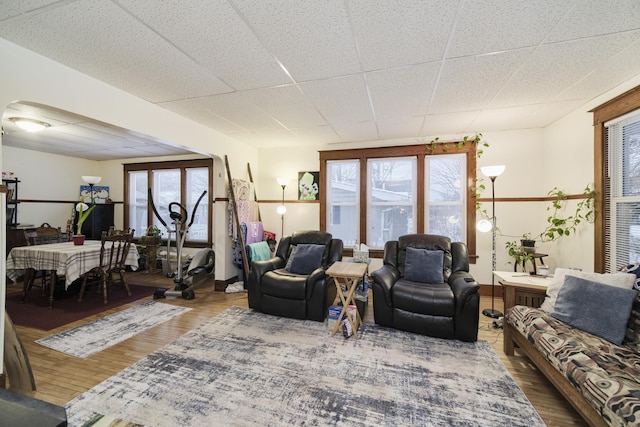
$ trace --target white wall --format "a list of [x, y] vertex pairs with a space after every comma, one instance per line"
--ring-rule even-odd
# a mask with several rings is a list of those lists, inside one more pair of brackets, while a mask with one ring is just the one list
[[[73, 201], [79, 199], [79, 191], [80, 185], [87, 185], [81, 180], [81, 175], [98, 175], [98, 162], [27, 150], [11, 147], [2, 147], [2, 171], [13, 171], [19, 180], [18, 195], [20, 199]], [[62, 203], [57, 204], [27, 203], [19, 203], [18, 208], [18, 220], [20, 224], [28, 224], [38, 226], [44, 222], [48, 222], [51, 226], [60, 227], [65, 230], [67, 220], [72, 218], [72, 211], [73, 205]]]
[[[0, 57], [2, 61], [0, 84], [0, 108], [19, 101], [29, 101], [51, 106], [153, 137], [183, 147], [190, 147], [199, 152], [218, 157], [217, 164], [227, 154], [232, 168], [238, 170], [245, 168], [248, 161], [257, 167], [258, 151], [245, 143], [233, 140], [220, 133], [134, 96], [18, 46], [0, 38]], [[225, 279], [237, 275], [230, 258], [225, 252], [230, 244], [224, 230], [226, 226], [225, 221], [216, 221], [214, 234], [217, 259], [222, 260], [216, 264], [216, 278]], [[81, 171], [76, 173], [56, 171], [53, 176], [64, 175], [65, 184], [59, 187], [77, 188], [79, 184], [72, 175], [80, 176], [87, 172]], [[226, 191], [218, 189], [215, 198], [226, 198]], [[21, 180], [30, 175], [22, 172]], [[0, 161], [4, 166], [3, 154], [0, 154]], [[87, 163], [87, 169], [92, 169], [92, 163]], [[20, 221], [31, 219], [29, 214]], [[105, 170], [104, 175], [109, 176]]]
[[287, 211], [284, 217], [284, 236], [288, 235], [297, 230], [302, 230], [306, 229], [315, 230], [319, 229], [320, 206], [318, 202], [311, 202], [297, 201], [298, 195], [298, 172], [309, 171], [314, 172], [320, 170], [318, 147], [311, 146], [303, 149], [281, 148], [260, 149], [259, 154], [259, 161], [261, 166], [259, 170], [256, 189], [259, 200], [269, 200], [274, 202], [260, 204], [260, 211], [265, 229], [276, 233], [279, 241], [282, 234], [283, 223], [276, 210], [281, 203], [282, 195], [282, 189], [276, 179], [282, 177], [290, 180], [284, 191], [285, 203]]

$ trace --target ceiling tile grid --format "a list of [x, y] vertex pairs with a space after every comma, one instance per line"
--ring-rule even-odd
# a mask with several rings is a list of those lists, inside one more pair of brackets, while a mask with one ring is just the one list
[[[6, 39], [218, 131], [261, 148], [276, 146], [394, 141], [444, 134], [543, 127], [605, 92], [640, 75], [640, 0], [482, 0], [269, 0], [189, 0], [160, 2], [153, 0], [4, 0], [0, 5], [0, 36]], [[17, 131], [4, 114], [3, 125], [7, 131], [3, 143], [10, 144]], [[86, 128], [78, 130], [79, 137], [91, 141]], [[22, 139], [35, 147], [36, 136]], [[65, 123], [65, 132], [73, 133], [73, 127]]]

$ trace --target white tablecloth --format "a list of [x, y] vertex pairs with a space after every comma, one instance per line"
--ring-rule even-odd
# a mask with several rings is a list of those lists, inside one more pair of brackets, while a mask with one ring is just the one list
[[[6, 265], [7, 277], [14, 282], [19, 277], [24, 274], [25, 269], [31, 268], [37, 271], [44, 270], [56, 270], [58, 276], [65, 276], [65, 286], [67, 287], [86, 272], [100, 265], [100, 255], [101, 241], [86, 240], [83, 245], [76, 246], [71, 242], [29, 246], [14, 247], [8, 256]], [[138, 268], [138, 254], [135, 244], [131, 243], [125, 263], [134, 269]]]

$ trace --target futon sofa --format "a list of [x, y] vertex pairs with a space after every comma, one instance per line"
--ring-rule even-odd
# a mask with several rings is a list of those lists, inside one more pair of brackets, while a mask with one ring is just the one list
[[[610, 294], [619, 292], [608, 285], [606, 294], [598, 294], [593, 283], [586, 279], [576, 278], [567, 272], [562, 287], [572, 285], [571, 290], [558, 294], [555, 306], [549, 306], [549, 290], [544, 304], [539, 308], [516, 305], [506, 310], [504, 323], [505, 353], [513, 356], [515, 346], [530, 359], [591, 426], [640, 426], [640, 288], [636, 282], [625, 296], [626, 303], [611, 303]], [[567, 307], [565, 299], [559, 309], [560, 298], [574, 291], [580, 295], [576, 298], [575, 312], [595, 313], [605, 319], [584, 319], [580, 313], [577, 318], [570, 316], [566, 317]], [[610, 328], [609, 319], [624, 319], [624, 312], [628, 317], [626, 323], [622, 322], [621, 328]], [[587, 287], [582, 288], [574, 286], [577, 282]], [[609, 329], [619, 330], [611, 333]]]

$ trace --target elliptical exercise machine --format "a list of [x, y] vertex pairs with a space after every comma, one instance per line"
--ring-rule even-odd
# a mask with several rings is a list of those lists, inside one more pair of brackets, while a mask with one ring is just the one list
[[[208, 191], [204, 190], [194, 206], [191, 216], [191, 220], [187, 225], [188, 213], [186, 208], [178, 202], [173, 202], [168, 205], [169, 214], [173, 228], [169, 226], [159, 214], [154, 203], [151, 188], [148, 193], [151, 206], [155, 215], [164, 226], [168, 232], [166, 253], [169, 270], [168, 277], [174, 277], [174, 291], [166, 288], [160, 288], [155, 291], [153, 297], [155, 299], [170, 297], [181, 297], [188, 300], [195, 299], [193, 288], [195, 278], [204, 274], [212, 274], [215, 268], [215, 255], [213, 250], [208, 248], [203, 249], [196, 253], [192, 259], [183, 266], [182, 261], [182, 249], [189, 230], [194, 221], [197, 208]], [[175, 233], [177, 265], [175, 272], [171, 268], [171, 233]]]

